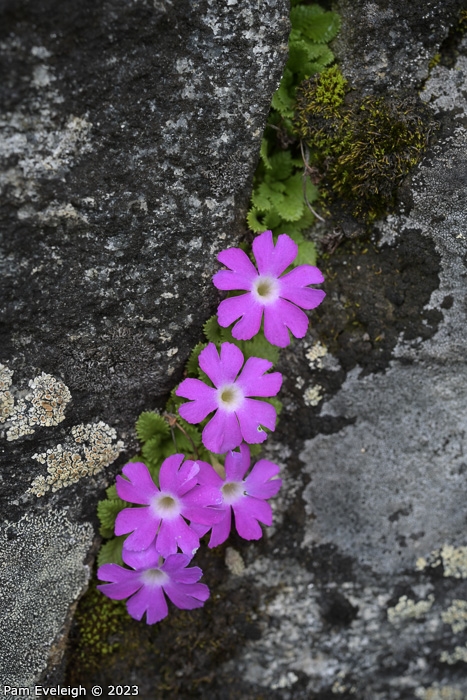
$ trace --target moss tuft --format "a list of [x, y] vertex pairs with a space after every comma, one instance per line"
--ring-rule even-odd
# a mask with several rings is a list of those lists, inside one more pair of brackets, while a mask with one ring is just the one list
[[298, 89], [294, 126], [296, 133], [310, 148], [310, 163], [318, 172], [321, 179], [322, 204], [329, 209], [341, 208], [360, 222], [368, 224], [384, 214], [394, 206], [397, 188], [425, 151], [429, 137], [436, 126], [427, 108], [412, 98], [368, 96], [360, 99], [355, 96], [337, 67], [333, 66], [316, 76], [304, 81]]

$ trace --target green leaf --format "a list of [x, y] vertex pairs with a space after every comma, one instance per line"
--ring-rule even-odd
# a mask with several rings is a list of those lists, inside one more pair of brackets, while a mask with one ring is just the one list
[[290, 15], [293, 28], [298, 30], [305, 36], [312, 41], [318, 43], [327, 43], [335, 37], [340, 28], [340, 18], [335, 12], [326, 12], [317, 5], [311, 5], [307, 6], [298, 6], [292, 9]]
[[109, 563], [115, 563], [123, 566], [122, 554], [123, 544], [126, 537], [125, 534], [111, 539], [101, 546], [97, 559], [98, 566]]
[[[142, 446], [142, 455], [145, 462], [150, 461], [153, 463], [158, 463], [163, 453], [163, 445], [166, 441], [167, 438], [157, 436], [145, 442]], [[168, 436], [170, 433], [170, 429], [168, 428]]]
[[272, 210], [266, 214], [264, 218], [264, 222], [265, 230], [271, 230], [278, 226], [282, 221], [281, 217], [276, 211]]
[[264, 181], [253, 193], [252, 198], [252, 203], [255, 208], [260, 211], [265, 212], [271, 210], [272, 206], [272, 198], [268, 196], [267, 190], [272, 192], [267, 186]]
[[273, 405], [276, 410], [277, 417], [276, 420], [276, 424], [277, 426], [278, 418], [282, 410], [283, 406], [282, 402], [277, 398], [275, 397], [271, 397], [267, 398], [261, 399]]
[[261, 142], [260, 152], [260, 156], [264, 165], [267, 170], [271, 169], [271, 165], [268, 156], [268, 142], [266, 138], [263, 138]]
[[334, 59], [334, 55], [326, 44], [311, 44], [307, 42], [308, 58], [309, 61], [316, 61], [325, 65], [331, 64]]
[[97, 513], [101, 524], [100, 533], [104, 538], [112, 537], [114, 533], [115, 520], [119, 512], [128, 506], [129, 504], [117, 497], [116, 499], [99, 501], [97, 509]]
[[110, 500], [114, 500], [118, 499], [118, 495], [116, 490], [116, 486], [117, 485], [113, 484], [107, 488], [106, 491], [107, 498]]
[[276, 207], [278, 213], [286, 222], [293, 222], [299, 220], [303, 213], [304, 207], [304, 202], [302, 176], [300, 173], [296, 173], [285, 182], [286, 188], [283, 199]]
[[299, 243], [298, 248], [298, 254], [294, 266], [306, 264], [316, 266], [317, 252], [316, 247], [314, 243], [305, 239], [304, 239], [302, 243]]
[[157, 435], [164, 436], [168, 435], [168, 425], [164, 418], [157, 413], [153, 412], [143, 412], [139, 417], [136, 424], [136, 431], [138, 438], [141, 442], [144, 442], [151, 439]]
[[218, 323], [216, 314], [214, 315], [204, 324], [203, 329], [205, 335], [208, 341], [212, 342], [217, 343], [221, 342], [221, 328]]
[[247, 219], [247, 224], [251, 231], [255, 233], [261, 233], [266, 230], [264, 224], [260, 219], [261, 214], [258, 209], [254, 207], [248, 212]]
[[283, 117], [293, 117], [294, 113], [295, 93], [295, 87], [293, 83], [293, 73], [286, 68], [279, 87], [274, 94], [272, 100], [272, 107], [278, 111]]
[[272, 168], [271, 173], [268, 173], [268, 180], [285, 180], [291, 176], [293, 167], [292, 162], [291, 152], [282, 150], [273, 154], [270, 159]]
[[302, 40], [296, 40], [294, 41], [289, 41], [289, 55], [287, 63], [287, 68], [295, 73], [301, 73], [303, 69], [303, 65], [309, 60], [309, 53], [307, 43]]
[[187, 373], [188, 375], [196, 377], [198, 372], [198, 361], [199, 355], [204, 348], [207, 347], [207, 343], [198, 343], [195, 347], [191, 353], [186, 366]]
[[261, 453], [263, 446], [260, 442], [259, 444], [251, 444], [249, 445], [251, 458], [252, 457], [256, 457]]

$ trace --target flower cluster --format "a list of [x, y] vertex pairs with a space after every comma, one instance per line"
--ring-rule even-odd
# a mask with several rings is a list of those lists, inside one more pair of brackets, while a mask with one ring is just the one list
[[[212, 455], [214, 467], [202, 459], [191, 460], [178, 453], [168, 457], [161, 463], [157, 485], [144, 462], [132, 462], [123, 467], [123, 476], [117, 476], [116, 493], [127, 505], [115, 516], [114, 535], [124, 536], [122, 559], [126, 567], [107, 562], [98, 569], [98, 579], [107, 582], [97, 587], [112, 599], [127, 599], [128, 614], [141, 621], [145, 613], [148, 625], [160, 621], [168, 614], [167, 598], [179, 608], [190, 609], [202, 606], [209, 596], [209, 588], [199, 580], [203, 572], [198, 567], [189, 565], [200, 544], [200, 538], [210, 532], [209, 548], [225, 543], [231, 531], [233, 514], [237, 533], [246, 540], [256, 540], [262, 536], [261, 524], [272, 525], [272, 509], [267, 501], [280, 490], [279, 466], [262, 458], [250, 469], [250, 444], [262, 443], [275, 428], [277, 411], [270, 401], [281, 389], [282, 374], [270, 371], [273, 362], [252, 355], [246, 359], [238, 346], [230, 341], [217, 344], [210, 342], [199, 354], [198, 360], [201, 379], [186, 378], [176, 390], [175, 395], [188, 400], [177, 407], [181, 418], [191, 424], [203, 423], [202, 442], [208, 453], [225, 454], [225, 467]], [[302, 265], [285, 272], [297, 256], [297, 245], [285, 234], [279, 236], [275, 246], [269, 230], [254, 239], [253, 248], [258, 270], [242, 250], [234, 248], [221, 252], [217, 258], [230, 269], [217, 272], [213, 281], [217, 289], [246, 292], [225, 299], [219, 304], [218, 319], [221, 328], [236, 322], [232, 330], [233, 339], [250, 340], [264, 326], [264, 335], [271, 344], [284, 348], [290, 341], [289, 330], [295, 337], [304, 337], [309, 320], [302, 310], [316, 307], [324, 297], [324, 292], [309, 287], [324, 280], [316, 266]]]

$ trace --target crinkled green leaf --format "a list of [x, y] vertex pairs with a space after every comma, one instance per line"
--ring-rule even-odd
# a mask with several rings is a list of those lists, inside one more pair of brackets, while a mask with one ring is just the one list
[[[318, 43], [326, 43], [332, 40], [337, 34], [340, 28], [340, 18], [335, 12], [325, 12], [315, 4], [308, 6], [298, 6], [291, 11], [291, 20], [294, 27], [300, 29], [303, 35], [312, 41]], [[300, 24], [296, 24], [298, 16]], [[315, 8], [319, 8], [320, 12]]]
[[277, 417], [276, 420], [276, 426], [278, 421], [279, 420], [277, 420], [282, 410], [283, 406], [282, 402], [276, 397], [268, 397], [270, 398], [266, 398], [262, 399], [262, 400], [266, 401], [272, 405], [273, 405], [276, 410]]
[[260, 220], [261, 214], [258, 209], [254, 207], [248, 212], [247, 219], [247, 224], [251, 231], [255, 233], [260, 233], [265, 230], [264, 223]]
[[282, 150], [276, 152], [270, 157], [271, 169], [271, 173], [268, 174], [268, 180], [274, 179], [280, 181], [286, 180], [292, 173], [292, 167], [293, 169], [291, 152], [287, 150], [287, 151]]
[[283, 199], [276, 207], [278, 213], [285, 221], [292, 222], [297, 221], [302, 216], [304, 208], [304, 202], [302, 178], [301, 174], [297, 173], [291, 177], [285, 182], [286, 188]]
[[97, 513], [101, 524], [100, 533], [103, 537], [108, 538], [114, 536], [114, 530], [115, 520], [119, 512], [128, 506], [128, 503], [117, 497], [116, 499], [109, 500], [109, 499], [98, 502]]
[[116, 486], [117, 485], [113, 484], [107, 488], [106, 491], [107, 498], [111, 500], [115, 500], [118, 499], [118, 495], [116, 490]]
[[136, 424], [136, 432], [139, 440], [142, 442], [149, 440], [157, 435], [168, 436], [168, 427], [164, 418], [157, 413], [153, 412], [143, 412], [139, 417]]
[[307, 42], [308, 58], [309, 61], [316, 61], [327, 65], [334, 60], [334, 55], [327, 45], [328, 44], [312, 44]]
[[267, 195], [266, 189], [272, 192], [267, 186], [264, 181], [253, 193], [252, 198], [252, 203], [254, 207], [258, 210], [262, 212], [266, 212], [270, 211], [273, 206], [272, 198]]
[[285, 82], [281, 82], [279, 87], [274, 94], [272, 100], [272, 107], [278, 111], [283, 117], [293, 117], [294, 113], [295, 93], [295, 88], [289, 88]]
[[115, 563], [123, 566], [122, 554], [123, 544], [126, 537], [125, 535], [122, 536], [114, 537], [104, 544], [102, 545], [97, 558], [98, 567], [108, 563]]
[[271, 166], [268, 155], [268, 140], [264, 137], [261, 142], [260, 152], [260, 156], [264, 165], [267, 170], [271, 169], [272, 166]]
[[293, 41], [289, 41], [289, 55], [287, 65], [288, 69], [295, 73], [301, 73], [303, 69], [303, 65], [309, 60], [307, 43], [302, 40], [297, 40]]
[[221, 328], [218, 323], [216, 314], [208, 319], [208, 321], [204, 324], [203, 329], [205, 335], [208, 341], [218, 343], [221, 341]]
[[199, 355], [204, 348], [207, 347], [207, 343], [198, 343], [195, 347], [191, 353], [186, 366], [186, 371], [189, 376], [196, 377], [198, 372], [198, 361]]
[[271, 230], [281, 224], [282, 220], [279, 214], [274, 210], [272, 210], [266, 214], [264, 218], [264, 222], [265, 230]]

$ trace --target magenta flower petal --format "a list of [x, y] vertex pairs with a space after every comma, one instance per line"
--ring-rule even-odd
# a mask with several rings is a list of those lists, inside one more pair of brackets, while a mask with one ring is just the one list
[[222, 300], [218, 308], [218, 323], [223, 327], [227, 327], [236, 320], [240, 319], [235, 326], [235, 333], [234, 337], [243, 340], [248, 340], [258, 333], [260, 327], [263, 314], [263, 307], [255, 301], [251, 293]]
[[217, 473], [211, 465], [206, 462], [200, 461], [198, 462], [200, 469], [198, 476], [198, 483], [204, 486], [208, 486], [220, 489], [223, 483], [222, 479]]
[[[274, 245], [271, 231], [266, 231], [254, 240], [253, 245], [258, 271], [253, 275], [251, 263], [247, 264], [248, 272], [237, 272], [222, 270], [213, 278], [217, 287], [222, 289], [246, 291], [242, 295], [223, 300], [218, 307], [218, 322], [223, 328], [233, 324], [232, 336], [240, 340], [249, 340], [259, 332], [264, 311], [265, 332], [266, 338], [273, 344], [283, 348], [291, 342], [288, 329], [297, 337], [304, 337], [308, 324], [308, 318], [300, 312], [300, 308], [313, 309], [321, 303], [325, 295], [321, 290], [310, 289], [309, 285], [320, 283], [324, 280], [322, 273], [315, 266], [301, 265], [285, 275], [281, 275], [296, 257], [298, 250], [296, 243], [286, 234], [281, 234]], [[228, 266], [229, 255], [238, 256], [238, 249], [229, 249], [217, 258]]]
[[165, 591], [172, 603], [181, 609], [193, 609], [202, 607], [204, 603], [209, 597], [209, 589], [206, 585], [201, 583], [189, 584], [177, 583], [179, 584], [167, 584], [164, 588]]
[[155, 536], [160, 523], [160, 519], [152, 513], [150, 508], [141, 507], [139, 508], [128, 508], [121, 511], [117, 516], [115, 523], [115, 532], [116, 536], [131, 533], [124, 542], [124, 546], [129, 549], [139, 551], [148, 548]]
[[232, 343], [223, 343], [221, 347], [221, 354], [220, 356], [214, 343], [209, 343], [207, 347], [199, 354], [199, 365], [216, 387], [226, 382], [233, 382], [243, 363], [243, 355], [238, 347]]
[[165, 592], [176, 606], [186, 609], [200, 607], [209, 596], [209, 589], [203, 584], [197, 583], [202, 574], [200, 567], [186, 568], [192, 558], [182, 555], [175, 554], [168, 557], [165, 561], [157, 554], [157, 562], [153, 562], [152, 557], [155, 551], [155, 545], [150, 545], [151, 555], [146, 562], [143, 555], [128, 555], [128, 559], [136, 560], [134, 570], [125, 569], [117, 565], [105, 565], [99, 568], [98, 573], [100, 580], [110, 580], [112, 583], [97, 586], [108, 597], [116, 599], [130, 598], [127, 602], [127, 610], [132, 617], [140, 621], [146, 613], [146, 622], [151, 625], [167, 616], [168, 610]]
[[323, 300], [326, 295], [322, 290], [318, 290], [306, 288], [298, 288], [286, 287], [281, 293], [282, 298], [291, 302], [302, 308], [309, 310], [317, 307]]
[[290, 237], [285, 234], [278, 235], [276, 246], [274, 245], [271, 231], [266, 231], [255, 238], [253, 242], [253, 251], [257, 264], [259, 273], [263, 275], [269, 275], [278, 276], [293, 262], [297, 255], [298, 251], [298, 246]]
[[209, 525], [220, 520], [222, 514], [219, 509], [222, 504], [222, 498], [219, 493], [219, 489], [212, 486], [198, 486], [185, 496], [183, 503], [182, 515], [192, 522]]
[[282, 479], [275, 478], [279, 472], [279, 466], [267, 460], [264, 459], [257, 462], [244, 482], [246, 493], [250, 496], [261, 498], [269, 498], [275, 496], [278, 492], [282, 484]]
[[242, 389], [245, 396], [251, 396], [266, 397], [275, 396], [280, 390], [282, 383], [282, 375], [277, 372], [265, 375], [265, 372], [272, 367], [272, 363], [262, 358], [251, 357], [247, 360], [241, 373], [238, 378], [237, 383]]
[[167, 491], [177, 493], [178, 481], [178, 471], [184, 459], [184, 454], [174, 454], [165, 459], [160, 469], [159, 480], [161, 491]]
[[259, 539], [262, 535], [262, 531], [257, 521], [259, 521], [267, 525], [272, 525], [272, 511], [270, 505], [264, 500], [253, 498], [247, 496], [232, 505], [235, 517], [235, 522], [238, 533], [241, 537], [248, 540], [255, 539]]
[[242, 481], [250, 465], [250, 451], [248, 447], [244, 442], [240, 446], [240, 451], [231, 451], [226, 454], [225, 465], [226, 481]]
[[[239, 446], [243, 439], [247, 440], [246, 435], [239, 426], [240, 414], [244, 415], [248, 400], [245, 394], [268, 397], [278, 393], [282, 380], [281, 373], [264, 374], [272, 365], [267, 361], [260, 358], [250, 358], [245, 365], [244, 370], [237, 380], [237, 376], [242, 367], [244, 359], [243, 354], [235, 344], [226, 342], [221, 345], [219, 354], [213, 342], [200, 353], [199, 360], [200, 366], [216, 385], [216, 390], [212, 390], [217, 409], [203, 430], [202, 437], [203, 443], [208, 450], [217, 453], [222, 453]], [[179, 409], [180, 415], [193, 422], [197, 409], [186, 408], [192, 404], [183, 404]], [[265, 402], [259, 402], [260, 406], [255, 408], [255, 415], [263, 405], [266, 418], [263, 424], [269, 427], [266, 421], [271, 414], [271, 406]], [[255, 436], [254, 442], [262, 442], [266, 437], [265, 433]], [[186, 395], [183, 381], [177, 394]], [[196, 405], [196, 398], [191, 402]]]
[[234, 382], [244, 362], [244, 356], [238, 346], [233, 343], [226, 342], [221, 344], [220, 358], [224, 371], [224, 375], [223, 382]]
[[161, 568], [165, 572], [169, 575], [172, 581], [176, 583], [183, 583], [187, 584], [196, 583], [201, 577], [203, 573], [199, 567], [186, 568], [190, 562], [192, 558], [183, 554], [176, 554], [167, 558]]
[[282, 287], [298, 287], [303, 288], [312, 284], [319, 284], [324, 282], [324, 277], [320, 270], [317, 267], [309, 265], [300, 265], [284, 275], [280, 278]]
[[135, 462], [126, 464], [122, 470], [123, 474], [131, 481], [128, 481], [119, 475], [116, 479], [116, 488], [118, 496], [122, 499], [126, 501], [142, 505], [148, 505], [152, 497], [158, 493], [158, 489], [154, 483], [147, 467], [144, 463]]
[[123, 562], [134, 569], [145, 569], [159, 566], [160, 554], [155, 547], [155, 540], [153, 540], [149, 547], [140, 551], [129, 550], [124, 545], [122, 555]]
[[264, 321], [264, 331], [266, 339], [270, 342], [280, 347], [286, 347], [290, 342], [289, 334], [287, 329], [290, 329], [295, 337], [301, 338], [305, 336], [308, 326], [308, 318], [304, 312], [296, 306], [287, 301], [279, 299], [274, 309], [270, 307], [265, 308]]
[[212, 452], [219, 454], [223, 453], [238, 446], [242, 441], [242, 434], [236, 414], [219, 409], [205, 427], [202, 434], [202, 441], [206, 448]]
[[217, 407], [215, 389], [209, 387], [201, 381], [197, 379], [188, 378], [183, 380], [176, 390], [176, 395], [189, 399], [195, 399], [190, 403], [182, 404], [179, 409], [180, 414], [187, 422], [192, 423], [200, 422]]
[[161, 587], [144, 587], [127, 601], [127, 607], [128, 612], [135, 620], [141, 620], [145, 612], [147, 612], [147, 624], [153, 624], [165, 618], [168, 613], [168, 607]]
[[116, 564], [107, 564], [100, 566], [97, 572], [98, 580], [108, 581], [112, 582], [98, 586], [96, 587], [111, 599], [121, 600], [134, 594], [140, 588], [142, 584], [135, 572], [130, 571]]
[[261, 427], [261, 425], [273, 431], [275, 430], [276, 416], [276, 410], [271, 404], [253, 399], [245, 399], [241, 409], [237, 411], [237, 414], [243, 438], [247, 443], [254, 444], [260, 443], [267, 439], [267, 433]]
[[176, 391], [176, 395], [192, 400], [196, 400], [202, 402], [207, 402], [211, 400], [215, 393], [215, 389], [207, 385], [199, 379], [189, 378], [183, 380]]
[[232, 272], [227, 270], [222, 270], [216, 273], [213, 278], [213, 283], [217, 289], [226, 291], [242, 289], [249, 290], [251, 286], [251, 282], [253, 278], [257, 273], [253, 266], [253, 274], [246, 275], [243, 273]]
[[171, 519], [162, 519], [159, 531], [155, 542], [155, 546], [162, 556], [166, 557], [177, 552], [177, 546], [186, 554], [193, 555], [199, 547], [199, 537], [180, 515]]
[[237, 274], [241, 274], [246, 278], [252, 279], [257, 273], [253, 264], [245, 252], [239, 248], [232, 248], [220, 252], [217, 257], [218, 261], [220, 262]]
[[226, 541], [230, 534], [231, 528], [231, 507], [227, 506], [224, 517], [220, 522], [215, 524], [212, 528], [211, 535], [208, 547], [210, 548], [216, 547]]

